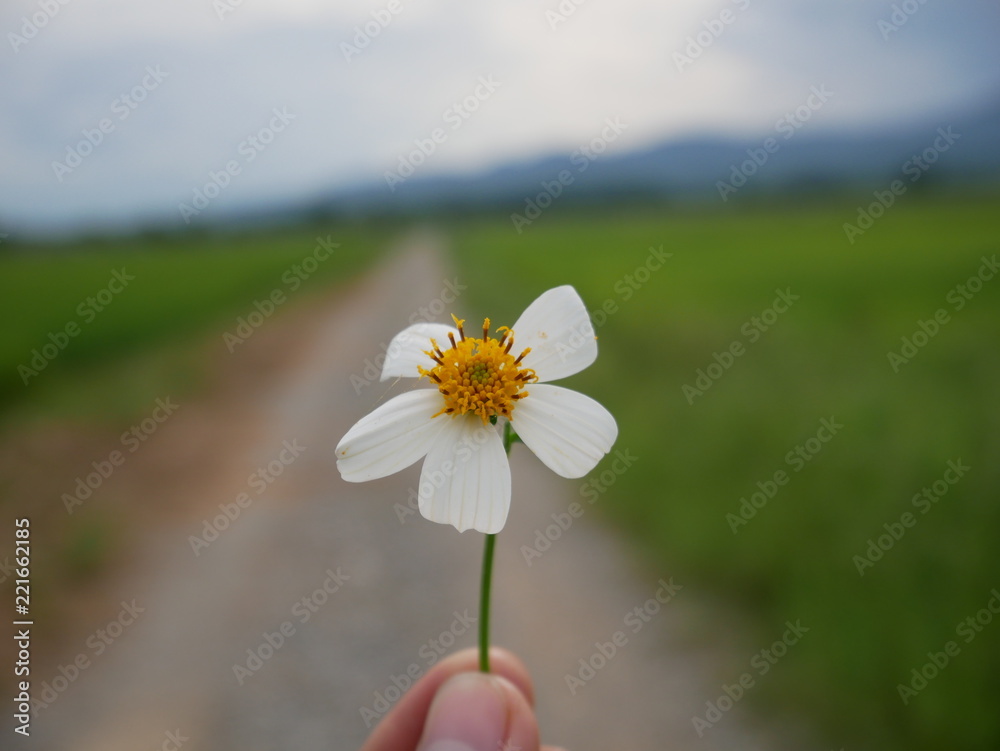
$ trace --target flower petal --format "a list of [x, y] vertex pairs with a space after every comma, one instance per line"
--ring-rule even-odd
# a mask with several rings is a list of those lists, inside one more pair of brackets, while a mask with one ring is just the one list
[[448, 427], [439, 434], [428, 452], [422, 469], [418, 497], [420, 513], [429, 520], [453, 525], [461, 532], [471, 528], [487, 534], [497, 533], [504, 527], [509, 508], [511, 493], [510, 469], [501, 438], [495, 428], [483, 425], [479, 418], [471, 414], [447, 419]]
[[532, 349], [523, 362], [524, 366], [534, 369], [541, 382], [557, 380], [579, 372], [594, 362], [597, 356], [597, 345], [593, 327], [583, 301], [572, 286], [564, 285], [546, 291], [530, 304], [521, 315], [512, 328], [515, 336], [513, 354], [518, 355], [528, 346]]
[[444, 418], [430, 419], [442, 407], [442, 398], [438, 390], [420, 389], [396, 396], [357, 422], [341, 440], [336, 449], [337, 466], [344, 479], [351, 482], [360, 482], [387, 476], [410, 466], [426, 454], [432, 441], [448, 423]]
[[395, 336], [387, 347], [386, 356], [380, 380], [384, 381], [395, 377], [419, 377], [418, 365], [430, 370], [437, 364], [424, 353], [432, 348], [431, 339], [435, 339], [443, 351], [450, 347], [448, 333], [458, 336], [458, 330], [449, 325], [436, 323], [419, 323], [410, 326]]
[[518, 402], [512, 414], [511, 422], [517, 434], [545, 465], [561, 476], [568, 478], [583, 477], [609, 452], [618, 434], [618, 428], [612, 415], [601, 405], [589, 397], [574, 391], [553, 385], [529, 384], [527, 397]]

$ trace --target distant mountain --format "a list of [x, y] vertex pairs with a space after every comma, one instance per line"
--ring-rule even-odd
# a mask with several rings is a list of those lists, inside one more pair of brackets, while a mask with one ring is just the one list
[[786, 123], [767, 136], [745, 140], [703, 137], [667, 141], [645, 149], [620, 154], [610, 150], [589, 160], [579, 152], [508, 164], [475, 173], [432, 174], [429, 166], [415, 168], [413, 175], [391, 187], [384, 181], [343, 189], [322, 197], [317, 207], [349, 212], [384, 211], [421, 211], [443, 207], [466, 208], [505, 205], [514, 210], [558, 192], [562, 202], [612, 197], [660, 196], [680, 200], [730, 199], [755, 192], [805, 191], [835, 188], [874, 189], [887, 186], [894, 179], [932, 184], [1000, 182], [1000, 99], [962, 116], [942, 114], [920, 122], [862, 131], [822, 130], [806, 121], [799, 130]]

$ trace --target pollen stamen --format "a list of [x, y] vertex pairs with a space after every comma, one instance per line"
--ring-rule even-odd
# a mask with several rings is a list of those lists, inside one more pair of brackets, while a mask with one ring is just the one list
[[527, 384], [538, 381], [535, 371], [520, 364], [531, 349], [526, 348], [516, 360], [510, 353], [514, 340], [513, 332], [507, 327], [498, 328], [499, 339], [489, 337], [490, 319], [483, 320], [483, 339], [468, 338], [464, 332], [464, 321], [452, 316], [460, 336], [457, 342], [453, 333], [449, 333], [450, 349], [442, 352], [435, 341], [431, 340], [432, 350], [425, 353], [434, 361], [435, 367], [428, 369], [418, 365], [419, 374], [433, 380], [444, 399], [445, 405], [434, 417], [444, 414], [455, 416], [471, 412], [479, 415], [485, 424], [497, 416], [510, 417], [516, 402], [529, 394], [523, 390]]

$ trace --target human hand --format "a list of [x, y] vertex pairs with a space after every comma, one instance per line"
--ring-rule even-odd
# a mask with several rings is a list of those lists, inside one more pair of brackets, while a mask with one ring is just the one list
[[561, 751], [554, 747], [540, 748], [537, 720], [533, 711], [534, 695], [532, 683], [524, 664], [514, 654], [499, 648], [490, 648], [490, 674], [478, 673], [478, 653], [470, 648], [445, 658], [420, 678], [376, 727], [360, 751]]

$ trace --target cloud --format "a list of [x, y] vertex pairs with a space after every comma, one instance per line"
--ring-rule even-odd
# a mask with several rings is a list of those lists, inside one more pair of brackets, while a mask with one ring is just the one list
[[[118, 0], [70, 0], [15, 52], [11, 42], [40, 11], [38, 2], [13, 2], [0, 9], [0, 30], [8, 36], [0, 96], [13, 116], [0, 121], [0, 147], [6, 179], [0, 185], [0, 224], [46, 228], [60, 222], [121, 221], [140, 215], [178, 218], [177, 205], [234, 158], [241, 168], [209, 210], [224, 210], [254, 201], [298, 195], [357, 180], [378, 181], [414, 144], [442, 126], [449, 131], [425, 171], [474, 168], [553, 151], [568, 152], [595, 136], [608, 116], [630, 125], [615, 149], [635, 148], [671, 136], [704, 133], [752, 135], [769, 131], [780, 114], [801, 103], [812, 85], [825, 84], [836, 93], [816, 127], [860, 127], [918, 116], [932, 109], [967, 107], [998, 90], [1000, 54], [992, 37], [1000, 10], [971, 0], [921, 5], [887, 40], [877, 23], [892, 14], [892, 4], [841, 0], [725, 0], [715, 3], [662, 3], [655, 0], [524, 0], [478, 5], [448, 0], [414, 3], [398, 0], [343, 4], [312, 0], [153, 0], [139, 5]], [[74, 171], [58, 179], [53, 166], [107, 117], [115, 126]], [[114, 103], [141, 83], [151, 65], [170, 75], [120, 121]], [[249, 161], [243, 144], [267, 127], [277, 107], [294, 114], [293, 121]], [[476, 92], [483, 76], [500, 83], [456, 129], [445, 118]]]

